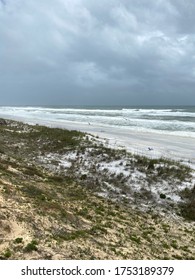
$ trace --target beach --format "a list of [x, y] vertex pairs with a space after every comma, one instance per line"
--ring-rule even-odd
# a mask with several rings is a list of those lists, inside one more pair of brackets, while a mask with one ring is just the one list
[[182, 161], [182, 162], [187, 164], [193, 168], [195, 168], [195, 139], [189, 136], [185, 136], [166, 134], [166, 130], [162, 133], [153, 131], [154, 132], [138, 131], [136, 128], [135, 131], [129, 129], [125, 127], [114, 127], [106, 125], [86, 123], [74, 121], [58, 120], [48, 120], [37, 118], [28, 117], [28, 115], [24, 116], [15, 116], [5, 115], [1, 114], [1, 116], [7, 118], [25, 122], [29, 124], [34, 124], [45, 125], [49, 127], [56, 127], [71, 130], [76, 130], [92, 134], [100, 138], [104, 142], [107, 140], [108, 145], [113, 148], [123, 148], [130, 152], [152, 158], [157, 158], [162, 157], [174, 160]]
[[195, 145], [194, 138], [155, 133], [151, 133], [135, 131], [135, 132], [124, 129], [117, 128], [96, 126], [92, 125], [76, 123], [72, 123], [66, 122], [62, 125], [47, 123], [42, 123], [49, 126], [55, 127], [55, 126], [72, 130], [78, 130], [83, 132], [90, 133], [103, 139], [108, 139], [110, 147], [116, 148], [120, 147], [125, 149], [133, 153], [148, 156], [154, 158], [163, 157], [176, 160], [180, 160], [186, 163], [190, 163], [193, 167], [195, 163], [195, 152], [194, 154]]

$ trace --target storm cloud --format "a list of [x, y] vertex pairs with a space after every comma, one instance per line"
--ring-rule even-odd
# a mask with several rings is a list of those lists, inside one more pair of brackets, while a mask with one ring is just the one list
[[0, 105], [93, 105], [128, 105], [145, 104], [180, 105], [195, 104], [195, 5], [194, 1], [172, 0], [111, 0], [107, 1], [85, 0], [0, 0]]

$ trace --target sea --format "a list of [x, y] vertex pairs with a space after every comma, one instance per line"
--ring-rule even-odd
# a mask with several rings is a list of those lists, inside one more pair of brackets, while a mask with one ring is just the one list
[[62, 123], [67, 121], [79, 124], [80, 123], [88, 125], [96, 125], [104, 127], [110, 127], [136, 131], [175, 135], [195, 138], [195, 106], [140, 106], [65, 106], [57, 107], [47, 106], [49, 107], [41, 106], [35, 106], [37, 107], [27, 106], [20, 107], [0, 106], [0, 116], [16, 119], [21, 118], [28, 120], [36, 120], [37, 122], [42, 121], [49, 121]]

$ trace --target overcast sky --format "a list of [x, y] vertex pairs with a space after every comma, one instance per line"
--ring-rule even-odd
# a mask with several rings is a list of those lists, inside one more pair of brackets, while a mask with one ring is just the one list
[[189, 0], [90, 0], [0, 0], [0, 105], [118, 105], [156, 104], [163, 105], [195, 105], [195, 0]]

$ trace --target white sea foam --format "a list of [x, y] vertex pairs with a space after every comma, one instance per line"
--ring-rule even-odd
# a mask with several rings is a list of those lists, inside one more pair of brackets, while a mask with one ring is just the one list
[[52, 121], [60, 123], [67, 121], [92, 125], [98, 125], [107, 128], [105, 127], [119, 128], [132, 131], [148, 132], [182, 136], [195, 138], [195, 109], [191, 108], [189, 110], [185, 108], [181, 109], [182, 108], [164, 108], [160, 109], [150, 108], [105, 108], [56, 108], [34, 107], [0, 107], [0, 114], [6, 116], [15, 118], [16, 116], [30, 120], [37, 120]]

